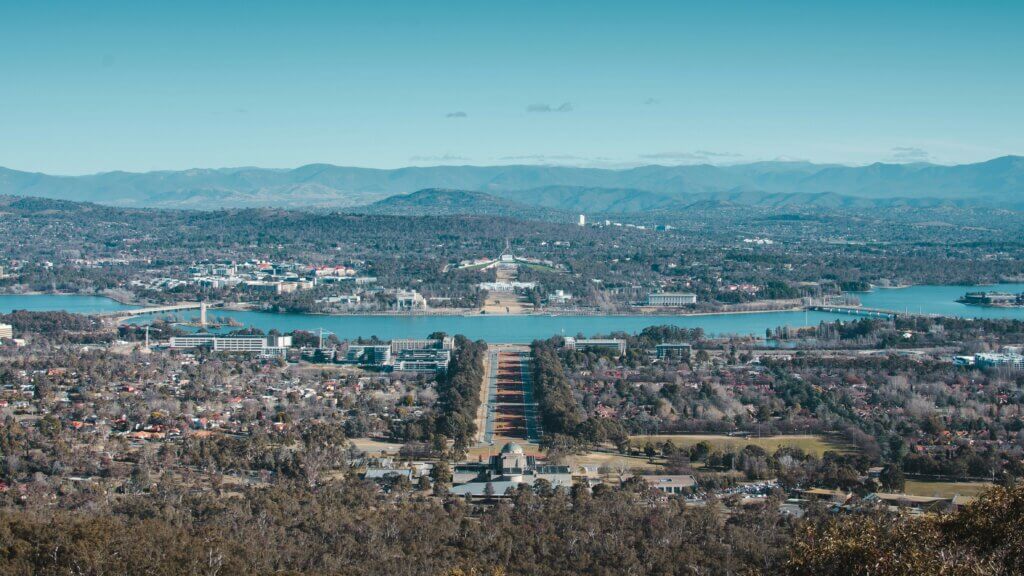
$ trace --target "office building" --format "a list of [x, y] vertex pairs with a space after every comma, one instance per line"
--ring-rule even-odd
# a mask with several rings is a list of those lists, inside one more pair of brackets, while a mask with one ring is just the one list
[[692, 345], [687, 343], [665, 343], [656, 345], [656, 357], [660, 359], [685, 357], [689, 355], [692, 349]]
[[1005, 353], [979, 353], [974, 355], [974, 363], [977, 367], [984, 368], [1007, 368], [1015, 370], [1024, 370], [1024, 355], [1013, 353], [1003, 352]]
[[663, 307], [681, 307], [696, 304], [696, 295], [692, 293], [653, 293], [648, 296], [648, 306]]
[[367, 366], [383, 366], [390, 363], [392, 358], [390, 345], [361, 345], [353, 344], [348, 347], [345, 358], [345, 362]]
[[454, 347], [454, 337], [448, 336], [440, 339], [395, 339], [390, 342], [391, 354], [397, 354], [404, 350], [441, 349], [452, 350]]
[[399, 351], [394, 357], [392, 366], [395, 371], [420, 372], [433, 373], [446, 371], [451, 359], [451, 350], [440, 348], [412, 348]]
[[196, 334], [198, 335], [180, 336], [172, 337], [169, 342], [169, 347], [173, 349], [204, 348], [219, 352], [250, 353], [258, 353], [264, 356], [284, 356], [292, 343], [292, 336], [219, 336], [211, 334]]
[[565, 337], [565, 347], [569, 349], [583, 351], [595, 351], [599, 352], [608, 351], [612, 351], [620, 355], [624, 354], [626, 350], [626, 344], [625, 340], [619, 339], [579, 339], [571, 337]]

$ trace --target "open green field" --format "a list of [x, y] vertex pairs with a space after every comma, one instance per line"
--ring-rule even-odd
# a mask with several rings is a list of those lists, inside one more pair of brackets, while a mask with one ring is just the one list
[[562, 271], [558, 269], [550, 266], [539, 264], [535, 264], [532, 263], [528, 264], [519, 264], [519, 265], [533, 270], [540, 271], [555, 272], [557, 273]]
[[948, 498], [956, 495], [967, 496], [976, 496], [985, 490], [991, 487], [992, 483], [982, 482], [950, 482], [932, 481], [906, 480], [904, 489], [904, 493], [917, 496], [938, 497]]
[[771, 453], [782, 447], [792, 447], [801, 449], [806, 452], [820, 457], [826, 451], [849, 452], [851, 447], [837, 443], [822, 435], [785, 435], [747, 438], [722, 435], [687, 435], [645, 435], [631, 436], [630, 439], [634, 446], [643, 446], [649, 441], [659, 445], [669, 440], [679, 448], [689, 447], [703, 441], [707, 441], [714, 449], [724, 451], [737, 451], [748, 445], [756, 445]]
[[517, 438], [506, 438], [495, 435], [493, 445], [479, 445], [472, 447], [467, 450], [467, 460], [475, 460], [479, 457], [487, 457], [498, 454], [506, 442], [513, 442], [519, 445], [527, 455], [542, 456], [543, 452], [537, 444], [528, 442]]
[[365, 438], [352, 438], [347, 440], [358, 449], [367, 453], [372, 456], [378, 456], [386, 454], [395, 455], [402, 448], [402, 443], [393, 443], [380, 440]]
[[572, 455], [565, 458], [565, 463], [573, 467], [586, 465], [591, 466], [605, 466], [613, 470], [641, 470], [649, 472], [659, 470], [663, 465], [659, 462], [652, 462], [644, 457], [627, 456], [614, 453], [600, 452], [589, 452], [581, 455]]

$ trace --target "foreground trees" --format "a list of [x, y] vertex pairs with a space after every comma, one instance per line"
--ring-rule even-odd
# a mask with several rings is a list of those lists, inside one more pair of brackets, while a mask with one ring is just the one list
[[543, 496], [524, 490], [491, 507], [477, 508], [457, 499], [443, 501], [422, 496], [394, 501], [363, 482], [349, 480], [312, 488], [300, 483], [244, 491], [229, 497], [191, 493], [168, 486], [148, 495], [126, 497], [113, 504], [72, 511], [0, 509], [0, 573], [13, 575], [118, 574], [386, 574], [409, 575], [461, 573], [492, 574], [504, 569], [506, 574], [560, 575], [565, 574], [735, 574], [751, 568], [771, 573], [781, 568], [792, 527], [791, 521], [769, 512], [745, 512], [727, 519], [715, 507], [692, 509], [680, 501], [658, 502], [644, 491], [602, 490], [592, 495], [580, 490], [548, 492]]
[[863, 513], [842, 517], [828, 516], [801, 521], [779, 515], [771, 505], [722, 514], [717, 506], [693, 508], [678, 500], [660, 501], [638, 482], [621, 489], [550, 491], [541, 496], [523, 488], [495, 506], [477, 507], [456, 499], [443, 500], [418, 496], [393, 501], [364, 482], [349, 480], [313, 487], [298, 483], [248, 490], [228, 497], [193, 493], [167, 482], [149, 495], [123, 497], [114, 504], [95, 502], [75, 510], [0, 508], [0, 573], [18, 575], [120, 574], [124, 575], [341, 574], [534, 574], [538, 575], [589, 574], [738, 574], [1007, 575], [1024, 573], [1024, 487], [994, 489], [976, 502], [946, 516], [913, 517], [895, 514]]
[[976, 502], [946, 516], [932, 516], [917, 518], [893, 515], [859, 515], [811, 524], [799, 534], [792, 549], [788, 572], [794, 575], [813, 575], [824, 574], [845, 575], [870, 574], [882, 576], [943, 574], [958, 575], [1024, 574], [1024, 484], [1013, 488], [995, 487]]

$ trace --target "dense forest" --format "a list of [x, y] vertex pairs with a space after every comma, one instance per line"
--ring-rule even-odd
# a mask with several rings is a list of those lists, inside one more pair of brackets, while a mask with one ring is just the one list
[[87, 508], [68, 510], [3, 508], [0, 512], [0, 573], [47, 576], [121, 574], [127, 575], [356, 574], [505, 574], [558, 575], [669, 574], [915, 575], [938, 574], [979, 575], [1020, 574], [1024, 555], [1024, 487], [994, 489], [983, 498], [948, 516], [921, 519], [869, 512], [840, 518], [813, 515], [803, 522], [781, 516], [767, 507], [725, 515], [714, 504], [694, 509], [677, 500], [658, 504], [639, 483], [620, 490], [540, 494], [523, 488], [512, 499], [493, 505], [471, 505], [459, 500], [437, 501], [410, 490], [400, 499], [386, 498], [368, 484], [348, 480], [312, 488], [298, 483], [225, 494], [193, 494], [172, 483], [162, 483], [147, 495], [104, 497], [95, 494]]

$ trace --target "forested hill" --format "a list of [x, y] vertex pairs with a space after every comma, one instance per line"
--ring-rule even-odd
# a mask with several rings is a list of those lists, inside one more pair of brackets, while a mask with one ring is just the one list
[[[370, 214], [409, 215], [462, 215], [466, 214], [481, 215], [529, 217], [533, 219], [548, 219], [551, 211], [529, 206], [480, 192], [460, 190], [438, 189], [425, 189], [406, 195], [396, 195], [366, 206], [350, 209], [351, 212]], [[564, 220], [569, 216], [560, 214], [559, 219]]]
[[794, 203], [820, 201], [855, 203], [886, 201], [977, 204], [1024, 208], [1024, 157], [1007, 156], [980, 163], [951, 166], [924, 164], [876, 164], [856, 167], [790, 162], [765, 162], [728, 166], [697, 165], [681, 166], [644, 166], [622, 170], [530, 165], [413, 167], [385, 170], [314, 164], [292, 169], [237, 168], [150, 172], [146, 173], [112, 172], [83, 176], [56, 176], [0, 168], [0, 194], [95, 202], [119, 206], [212, 209], [228, 207], [343, 207], [367, 205], [391, 196], [438, 188], [483, 192], [520, 203], [574, 211], [589, 206], [588, 211], [626, 212], [664, 208], [673, 204], [703, 201], [739, 203], [785, 201]]

